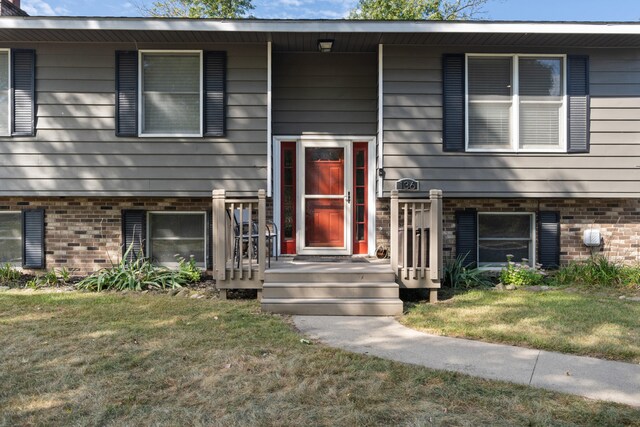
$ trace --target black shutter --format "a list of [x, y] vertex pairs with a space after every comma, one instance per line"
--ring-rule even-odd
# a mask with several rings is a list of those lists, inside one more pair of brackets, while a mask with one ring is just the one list
[[35, 50], [21, 49], [13, 49], [11, 52], [12, 65], [11, 66], [11, 88], [13, 93], [12, 102], [12, 117], [11, 132], [13, 136], [35, 136]]
[[23, 267], [39, 269], [45, 268], [45, 242], [44, 209], [35, 209], [33, 210], [24, 210], [22, 222], [23, 234], [23, 258], [22, 263]]
[[213, 219], [212, 210], [208, 210], [206, 213], [207, 229], [207, 234], [206, 238], [207, 244], [207, 250], [206, 269], [213, 269], [213, 242], [212, 235], [213, 223]]
[[590, 137], [589, 125], [590, 117], [589, 74], [589, 60], [588, 56], [567, 56], [567, 62], [568, 66], [567, 73], [568, 115], [567, 119], [568, 125], [568, 152], [573, 153], [589, 153]]
[[116, 114], [116, 136], [137, 136], [138, 130], [138, 51], [116, 51]]
[[224, 136], [225, 132], [225, 127], [226, 101], [225, 97], [226, 65], [226, 52], [206, 51], [204, 54], [203, 79], [204, 77], [204, 134], [207, 136]]
[[538, 215], [538, 262], [542, 267], [546, 269], [559, 267], [560, 261], [560, 215], [558, 212], [542, 211]]
[[464, 55], [443, 55], [443, 150], [447, 152], [465, 152], [465, 59]]
[[146, 256], [145, 250], [146, 234], [146, 211], [142, 210], [122, 210], [122, 229], [123, 257], [129, 250], [127, 261], [131, 261]]
[[456, 255], [459, 257], [464, 257], [464, 264], [467, 266], [477, 267], [477, 215], [476, 210], [466, 210], [456, 212]]

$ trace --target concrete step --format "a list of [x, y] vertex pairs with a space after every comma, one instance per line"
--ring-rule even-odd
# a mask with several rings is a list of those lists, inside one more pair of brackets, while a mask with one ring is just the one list
[[343, 299], [337, 298], [315, 299], [294, 299], [290, 298], [280, 299], [263, 297], [261, 304], [262, 310], [274, 313], [296, 315], [318, 315], [341, 316], [392, 316], [401, 315], [403, 310], [403, 305], [402, 301], [396, 298], [390, 299]]
[[315, 298], [363, 299], [370, 298], [376, 299], [383, 298], [399, 298], [399, 286], [393, 282], [382, 283], [374, 282], [344, 283], [334, 282], [328, 283], [265, 283], [263, 287], [263, 298], [275, 299], [296, 298], [306, 299]]
[[333, 271], [329, 270], [321, 271], [297, 271], [275, 270], [267, 270], [265, 273], [265, 283], [333, 283], [337, 282], [344, 283], [376, 283], [395, 282], [395, 274], [390, 269], [382, 271], [355, 271], [351, 270], [339, 271]]

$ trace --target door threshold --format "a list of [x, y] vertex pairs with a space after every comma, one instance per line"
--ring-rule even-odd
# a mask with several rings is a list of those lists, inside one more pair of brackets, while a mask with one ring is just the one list
[[319, 263], [369, 263], [369, 260], [364, 256], [335, 255], [294, 255], [292, 262]]

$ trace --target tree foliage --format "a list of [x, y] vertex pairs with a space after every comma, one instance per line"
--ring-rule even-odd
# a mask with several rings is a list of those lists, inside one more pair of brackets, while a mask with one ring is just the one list
[[156, 0], [151, 3], [151, 6], [142, 6], [141, 9], [144, 14], [153, 17], [171, 17], [194, 18], [212, 18], [229, 19], [247, 17], [248, 12], [255, 8], [254, 7], [251, 0]]
[[469, 19], [482, 12], [482, 8], [488, 0], [359, 0], [357, 6], [350, 12], [349, 19], [384, 20], [456, 20]]

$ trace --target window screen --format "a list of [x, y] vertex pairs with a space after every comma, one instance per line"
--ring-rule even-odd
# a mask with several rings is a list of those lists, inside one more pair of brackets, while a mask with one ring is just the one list
[[532, 214], [493, 214], [479, 213], [478, 218], [478, 247], [479, 265], [484, 267], [505, 265], [507, 261], [507, 255], [512, 255], [515, 263], [527, 258], [529, 264], [533, 266], [533, 241]]
[[9, 79], [9, 53], [6, 51], [0, 51], [0, 135], [8, 135], [10, 132], [10, 120], [9, 116], [10, 106]]
[[0, 212], [0, 263], [22, 264], [22, 217], [21, 212]]
[[519, 58], [520, 125], [520, 148], [526, 149], [545, 148], [558, 148], [560, 144], [561, 127], [563, 111], [563, 95], [564, 91], [562, 63], [561, 58]]
[[150, 257], [153, 262], [168, 266], [176, 266], [178, 256], [188, 259], [192, 255], [200, 267], [204, 268], [205, 264], [206, 231], [205, 212], [200, 213], [150, 213], [149, 220], [149, 229]]
[[201, 134], [201, 64], [200, 53], [144, 53], [142, 60], [142, 134], [170, 134], [197, 135]]
[[513, 97], [512, 82], [512, 57], [471, 57], [468, 61], [468, 88], [469, 102], [468, 106], [469, 148], [509, 148], [511, 144], [511, 121]]

